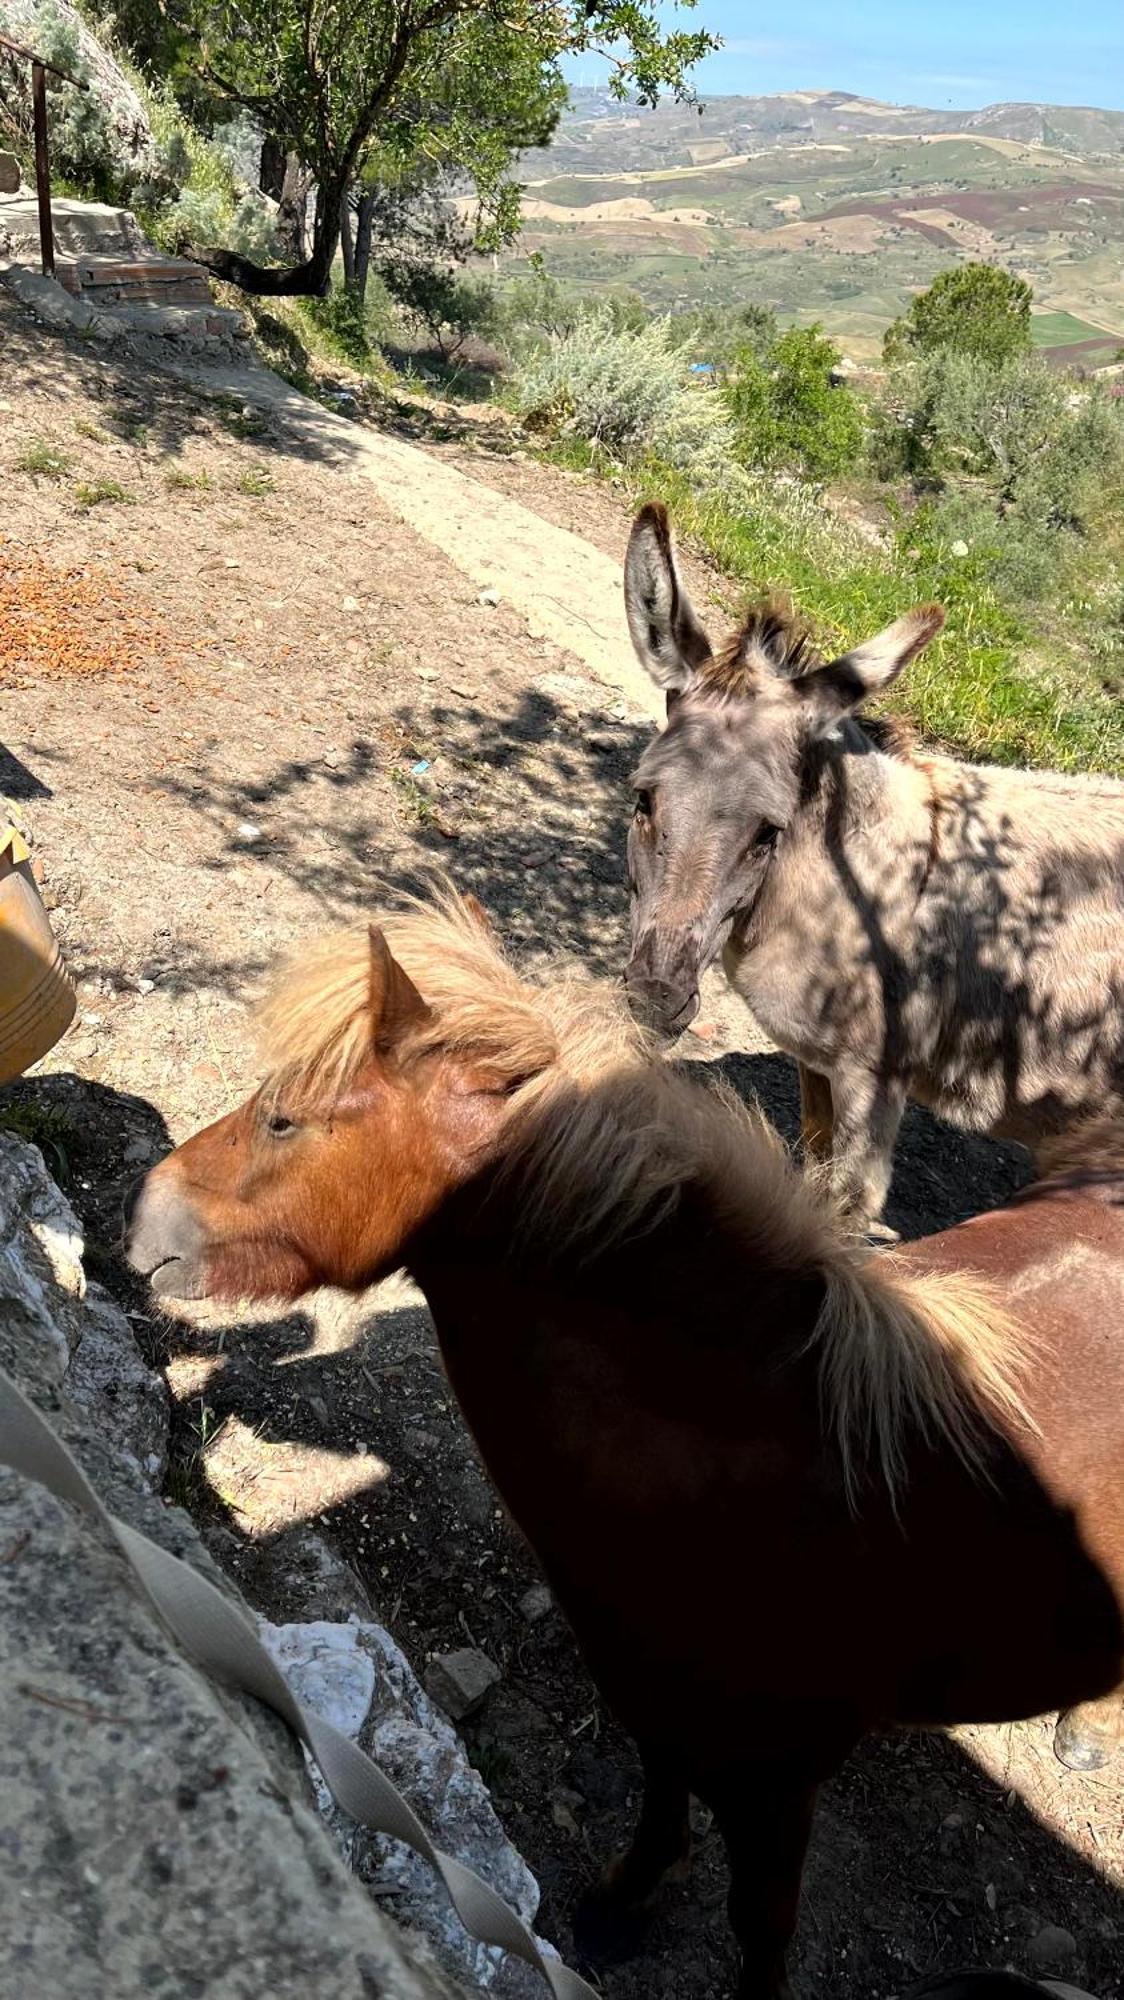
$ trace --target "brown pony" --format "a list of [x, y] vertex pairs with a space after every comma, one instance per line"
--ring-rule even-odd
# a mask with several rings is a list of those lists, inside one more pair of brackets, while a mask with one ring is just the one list
[[603, 1917], [645, 1897], [685, 1846], [690, 1792], [711, 1806], [728, 1846], [744, 2000], [773, 2000], [787, 1991], [785, 1969], [815, 1791], [869, 1728], [1010, 1719], [1089, 1702], [1107, 1735], [1124, 1666], [1124, 1148], [1110, 1131], [1092, 1163], [1074, 1161], [1009, 1207], [890, 1256], [859, 1248], [759, 1115], [656, 1059], [615, 991], [567, 976], [534, 988], [508, 967], [477, 912], [449, 897], [307, 951], [265, 1012], [271, 1076], [251, 1101], [183, 1144], [145, 1179], [128, 1222], [129, 1259], [161, 1295], [291, 1299], [322, 1283], [357, 1290], [405, 1263], [428, 1296], [449, 1375], [499, 1492], [538, 1556], [604, 1694], [640, 1745], [647, 1791], [635, 1843], [592, 1905]]

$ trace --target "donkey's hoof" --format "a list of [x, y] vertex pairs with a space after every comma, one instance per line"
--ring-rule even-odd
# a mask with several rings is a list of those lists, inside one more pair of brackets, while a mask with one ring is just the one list
[[637, 1955], [643, 1945], [649, 1922], [648, 1914], [639, 1907], [626, 1905], [605, 1886], [599, 1886], [583, 1896], [572, 1913], [571, 1926], [576, 1956], [591, 1964], [602, 1965], [621, 1963]]
[[1059, 1762], [1069, 1770], [1080, 1773], [1099, 1771], [1107, 1767], [1113, 1759], [1116, 1743], [1090, 1733], [1082, 1734], [1079, 1719], [1066, 1712], [1059, 1719], [1054, 1732], [1053, 1743], [1054, 1753]]

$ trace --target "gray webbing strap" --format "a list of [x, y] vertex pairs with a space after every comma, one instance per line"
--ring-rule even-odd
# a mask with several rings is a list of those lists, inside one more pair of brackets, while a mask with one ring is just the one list
[[596, 2000], [592, 1987], [559, 1961], [544, 1957], [526, 1925], [479, 1875], [436, 1847], [402, 1795], [357, 1744], [300, 1705], [258, 1639], [247, 1615], [193, 1568], [110, 1514], [63, 1442], [11, 1380], [0, 1369], [0, 1461], [86, 1513], [112, 1536], [164, 1622], [201, 1667], [231, 1686], [253, 1695], [281, 1716], [314, 1757], [336, 1803], [358, 1823], [408, 1844], [437, 1871], [466, 1930], [478, 1941], [514, 1954], [540, 1972], [557, 2000]]

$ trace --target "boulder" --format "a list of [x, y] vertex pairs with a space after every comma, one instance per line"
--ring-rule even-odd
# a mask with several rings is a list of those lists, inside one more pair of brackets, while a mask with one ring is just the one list
[[[546, 1991], [523, 1966], [511, 1969], [456, 1931], [440, 1884], [405, 1851], [345, 1829], [376, 1892], [382, 1882], [420, 1927], [435, 1910], [446, 1927], [440, 1956], [421, 1930], [403, 1930], [347, 1864], [325, 1829], [299, 1750], [274, 1717], [204, 1677], [163, 1628], [117, 1552], [84, 1516], [23, 1477], [0, 1468], [0, 1908], [5, 2000], [87, 2000], [96, 1993], [133, 2000], [304, 2000], [315, 1992], [341, 2000], [449, 2000], [465, 1991], [449, 1968], [476, 1962], [496, 1994]], [[79, 1225], [34, 1148], [0, 1130], [0, 1363], [64, 1437], [113, 1511], [235, 1594], [188, 1516], [159, 1497], [167, 1444], [167, 1401], [162, 1379], [147, 1367], [123, 1313], [84, 1279]], [[309, 1699], [317, 1656], [345, 1662], [356, 1730], [384, 1761], [441, 1843], [479, 1867], [530, 1916], [538, 1900], [534, 1881], [508, 1845], [450, 1727], [434, 1714], [391, 1638], [372, 1623], [274, 1627], [270, 1639]]]
[[[530, 1926], [539, 1902], [538, 1884], [503, 1832], [482, 1779], [470, 1763], [457, 1733], [421, 1686], [391, 1635], [375, 1623], [320, 1621], [261, 1627], [261, 1637], [302, 1703], [357, 1740], [401, 1791], [448, 1852], [475, 1868]], [[540, 1977], [518, 1961], [470, 1939], [445, 1897], [434, 1894], [433, 1875], [423, 1860], [401, 1844], [357, 1827], [337, 1811], [313, 1766], [309, 1766], [321, 1808], [350, 1863], [377, 1898], [390, 1898], [398, 1920], [427, 1937], [447, 1965], [499, 2000], [541, 2000], [547, 1993]]]
[[5, 195], [17, 193], [21, 186], [21, 172], [19, 162], [12, 153], [0, 149], [0, 194]]

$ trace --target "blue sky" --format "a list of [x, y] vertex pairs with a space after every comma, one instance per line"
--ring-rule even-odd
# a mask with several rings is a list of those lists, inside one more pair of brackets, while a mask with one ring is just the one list
[[[972, 107], [999, 100], [1025, 100], [1124, 108], [1124, 8], [1119, 0], [1083, 0], [1080, 6], [1025, 0], [868, 0], [847, 6], [838, 0], [803, 0], [788, 9], [743, 0], [700, 0], [694, 11], [660, 7], [665, 19], [708, 26], [723, 37], [725, 49], [700, 66], [696, 79], [701, 93], [762, 94], [800, 88], [842, 89], [890, 101], [936, 107]], [[606, 66], [590, 59], [569, 67], [571, 82], [600, 83]]]

